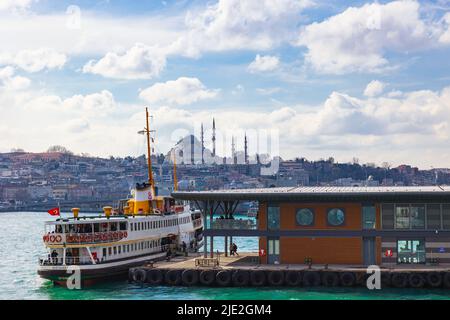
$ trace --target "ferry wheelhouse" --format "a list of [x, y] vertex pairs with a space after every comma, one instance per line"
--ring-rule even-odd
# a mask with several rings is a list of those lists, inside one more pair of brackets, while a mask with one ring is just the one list
[[[188, 206], [177, 204], [171, 196], [156, 196], [151, 169], [151, 160], [148, 156], [149, 166], [149, 183], [136, 184], [131, 199], [120, 201], [118, 209], [114, 210], [110, 207], [103, 207], [103, 214], [95, 216], [79, 216], [79, 208], [72, 208], [73, 217], [67, 218], [61, 217], [54, 221], [45, 222], [44, 244], [48, 249], [48, 253], [39, 259], [38, 273], [41, 277], [49, 279], [58, 284], [66, 285], [67, 279], [73, 274], [74, 266], [80, 271], [81, 279], [83, 285], [99, 280], [104, 280], [127, 274], [130, 267], [165, 258], [178, 250], [195, 252], [203, 245], [203, 222], [201, 212], [197, 210], [190, 210]], [[148, 126], [148, 110], [147, 112], [147, 122], [148, 146], [150, 142]]]

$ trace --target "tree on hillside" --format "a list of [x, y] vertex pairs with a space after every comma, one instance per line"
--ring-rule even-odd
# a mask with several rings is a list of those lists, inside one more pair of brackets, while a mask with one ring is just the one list
[[47, 153], [60, 153], [72, 155], [74, 153], [72, 152], [63, 146], [57, 145], [55, 145], [48, 148]]

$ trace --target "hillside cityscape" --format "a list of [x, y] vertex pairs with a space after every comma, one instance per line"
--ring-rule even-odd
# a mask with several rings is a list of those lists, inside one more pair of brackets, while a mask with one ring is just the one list
[[[450, 184], [450, 168], [424, 170], [405, 164], [395, 167], [386, 162], [379, 165], [369, 163], [361, 164], [356, 157], [349, 163], [338, 163], [332, 158], [311, 161], [300, 156], [291, 160], [275, 157], [269, 160], [267, 155], [248, 156], [246, 148], [243, 152], [234, 150], [231, 158], [220, 158], [212, 151], [205, 149], [197, 138], [191, 135], [180, 140], [167, 154], [152, 155], [152, 165], [158, 193], [166, 195], [173, 191], [174, 183], [174, 168], [173, 159], [176, 158], [178, 189], [188, 191], [248, 188], [310, 186], [404, 186], [443, 185]], [[105, 158], [93, 157], [86, 154], [76, 155], [61, 146], [53, 146], [43, 153], [31, 153], [20, 149], [0, 154], [0, 210], [37, 210], [56, 203], [69, 206], [75, 203], [85, 209], [95, 210], [106, 204], [116, 202], [129, 196], [130, 190], [135, 183], [147, 181], [147, 160], [145, 156], [119, 158], [115, 157]]]

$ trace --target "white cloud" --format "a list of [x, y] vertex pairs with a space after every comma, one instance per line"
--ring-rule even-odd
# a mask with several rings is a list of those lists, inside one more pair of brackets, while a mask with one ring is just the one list
[[305, 0], [220, 0], [216, 3], [208, 6], [204, 9], [188, 12], [185, 18], [185, 23], [187, 30], [172, 46], [171, 51], [188, 56], [198, 56], [205, 51], [217, 51], [247, 49], [262, 50], [270, 49], [284, 42], [290, 41], [295, 38], [295, 31], [300, 20], [302, 10], [313, 5], [313, 1]]
[[140, 98], [152, 104], [164, 103], [181, 105], [190, 104], [199, 101], [216, 97], [218, 93], [218, 90], [208, 90], [198, 78], [180, 77], [180, 78], [162, 83], [157, 83], [148, 88], [141, 91], [140, 94]]
[[368, 97], [372, 97], [380, 95], [384, 90], [386, 86], [386, 84], [382, 82], [377, 80], [373, 80], [367, 85], [364, 91], [364, 95]]
[[[413, 91], [394, 96], [382, 94], [376, 97], [360, 99], [334, 91], [323, 103], [316, 106], [281, 106], [273, 110], [248, 110], [236, 107], [224, 108], [214, 111], [217, 129], [223, 135], [242, 131], [275, 130], [279, 132], [281, 156], [285, 158], [304, 156], [314, 159], [332, 156], [339, 161], [350, 161], [355, 155], [363, 161], [380, 163], [387, 159], [394, 164], [407, 163], [422, 165], [445, 166], [450, 156], [447, 146], [450, 142], [450, 86], [438, 91]], [[117, 102], [108, 90], [86, 95], [76, 95], [64, 98], [59, 96], [29, 90], [15, 91], [0, 89], [0, 130], [3, 136], [0, 151], [7, 151], [13, 147], [21, 147], [31, 151], [43, 151], [50, 145], [61, 144], [78, 153], [85, 152], [98, 156], [141, 154], [145, 152], [144, 143], [135, 133], [142, 128], [145, 119], [142, 106], [124, 105]], [[200, 122], [205, 124], [206, 136], [210, 136], [211, 111], [195, 111], [174, 107], [162, 106], [149, 109], [155, 122], [151, 126], [158, 130], [158, 149], [162, 152], [167, 151], [179, 137], [180, 129], [186, 129], [192, 132], [193, 127], [200, 127]], [[15, 76], [9, 68], [0, 72], [2, 79]], [[222, 152], [229, 152], [229, 145], [221, 141], [217, 148]], [[22, 119], [12, 126], [9, 119]], [[250, 148], [255, 148], [255, 139], [251, 138]]]
[[442, 27], [441, 27], [443, 31], [439, 38], [439, 41], [444, 44], [450, 44], [450, 13], [448, 13], [443, 17], [442, 22]]
[[9, 10], [20, 10], [28, 8], [34, 0], [1, 0], [0, 3], [0, 11]]
[[14, 54], [6, 53], [5, 52], [0, 54], [0, 64], [8, 64], [16, 66], [26, 71], [31, 72], [37, 72], [41, 71], [45, 69], [54, 69], [56, 68], [61, 69], [65, 64], [67, 59], [66, 55], [58, 52], [52, 49], [46, 48], [42, 48], [34, 50], [23, 50], [18, 52]]
[[165, 55], [162, 50], [155, 47], [150, 47], [140, 43], [138, 43], [122, 54], [118, 54], [113, 52], [108, 52], [103, 58], [98, 61], [91, 60], [83, 68], [83, 73], [89, 73], [98, 74], [108, 78], [125, 79], [149, 79], [158, 76], [164, 68], [166, 63]]
[[9, 66], [2, 68], [0, 68], [0, 89], [7, 90], [23, 90], [29, 87], [31, 81], [27, 78], [20, 76], [15, 76], [15, 71], [13, 67]]
[[273, 71], [277, 69], [279, 67], [280, 61], [278, 57], [269, 55], [263, 56], [257, 54], [254, 61], [251, 62], [248, 67], [248, 71], [252, 73], [263, 72]]
[[303, 28], [300, 34], [298, 44], [307, 47], [306, 62], [319, 72], [327, 73], [366, 72], [379, 72], [388, 67], [390, 63], [385, 56], [386, 51], [406, 52], [427, 49], [437, 44], [436, 37], [438, 31], [432, 24], [421, 19], [420, 14], [420, 4], [415, 1], [405, 0], [407, 1], [395, 1], [385, 4], [373, 3], [364, 5], [360, 7], [351, 7], [342, 12], [319, 23], [315, 22]]
[[272, 87], [270, 88], [257, 88], [256, 90], [259, 94], [264, 95], [271, 95], [275, 93], [277, 93], [281, 91], [281, 88], [279, 87]]

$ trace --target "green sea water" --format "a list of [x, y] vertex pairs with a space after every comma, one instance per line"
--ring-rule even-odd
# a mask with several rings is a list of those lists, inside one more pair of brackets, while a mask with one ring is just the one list
[[[176, 287], [158, 287], [140, 286], [123, 281], [101, 284], [82, 290], [70, 290], [52, 285], [49, 281], [41, 279], [37, 274], [38, 257], [46, 252], [42, 242], [44, 221], [55, 219], [46, 213], [34, 213], [22, 212], [20, 213], [0, 213], [0, 235], [1, 239], [0, 252], [0, 299], [84, 299], [88, 300], [99, 299], [168, 299], [172, 300], [183, 299], [276, 299], [303, 300], [320, 299], [324, 300], [373, 299], [450, 299], [450, 290], [436, 290], [386, 289], [373, 291], [363, 288], [332, 288], [316, 288], [312, 289], [300, 288], [275, 288], [212, 288], [196, 287], [192, 288]], [[241, 252], [257, 250], [257, 241], [253, 238], [234, 238]], [[222, 248], [223, 245], [218, 238], [214, 248]]]

